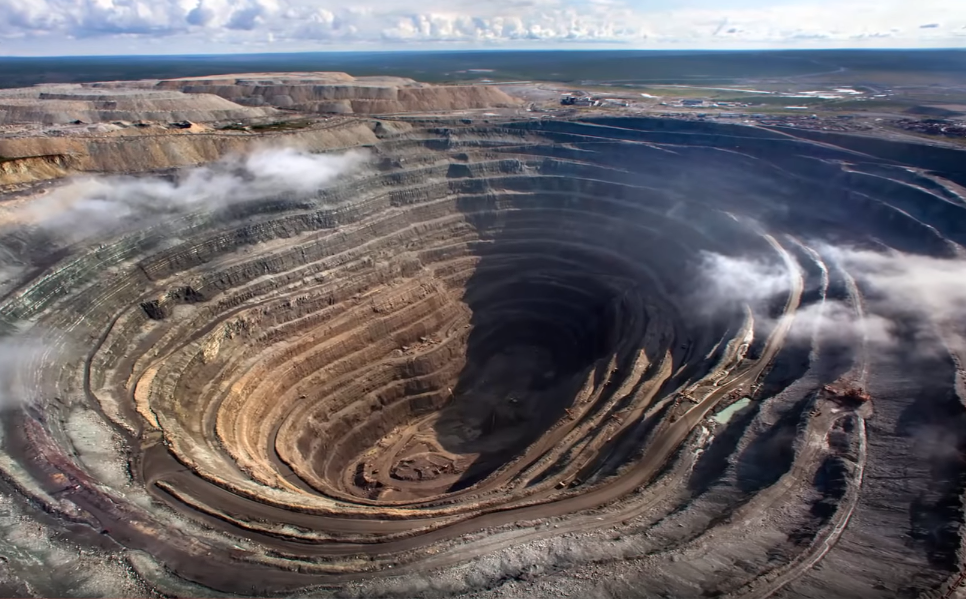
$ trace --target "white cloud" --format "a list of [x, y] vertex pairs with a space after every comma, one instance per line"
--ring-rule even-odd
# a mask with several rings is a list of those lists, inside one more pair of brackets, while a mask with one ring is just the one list
[[[823, 245], [816, 247], [829, 263], [839, 265], [852, 275], [864, 292], [864, 314], [859, 317], [852, 306], [837, 300], [808, 304], [795, 312], [792, 338], [808, 342], [816, 331], [825, 339], [856, 345], [864, 338], [866, 342], [881, 349], [896, 348], [901, 342], [900, 333], [913, 335], [920, 351], [934, 350], [942, 353], [939, 340], [960, 352], [966, 351], [966, 258], [940, 258], [889, 251], [884, 252]], [[784, 297], [791, 290], [791, 278], [786, 265], [743, 257], [732, 257], [709, 253], [702, 256], [699, 272], [702, 281], [694, 298], [699, 310], [714, 314], [723, 310], [732, 311], [745, 303], [761, 310], [776, 298]], [[777, 322], [767, 322], [766, 327], [774, 326]]]
[[910, 312], [931, 320], [943, 327], [959, 328], [966, 317], [966, 258], [944, 259], [894, 252], [884, 253], [867, 250], [828, 248], [826, 252], [860, 278], [875, 295], [871, 300], [871, 304], [892, 312]]
[[791, 280], [787, 267], [781, 262], [770, 262], [750, 257], [734, 257], [705, 251], [701, 256], [700, 271], [707, 284], [698, 286], [695, 296], [696, 305], [707, 308], [711, 311], [727, 310], [732, 312], [747, 303], [756, 308], [760, 308], [776, 297], [785, 294], [790, 290]]
[[[227, 47], [263, 42], [270, 38], [289, 48], [312, 48], [312, 44], [393, 43], [399, 42], [489, 44], [609, 42], [637, 47], [669, 46], [692, 47], [778, 46], [823, 43], [851, 44], [888, 42], [892, 45], [934, 45], [957, 39], [954, 33], [966, 25], [966, 13], [961, 0], [920, 0], [914, 4], [903, 0], [806, 0], [750, 3], [655, 0], [646, 4], [629, 0], [498, 0], [487, 2], [464, 0], [425, 0], [416, 4], [383, 0], [360, 0], [350, 3], [327, 0], [0, 0], [0, 38], [6, 38], [6, 47], [42, 49], [40, 40], [82, 40], [114, 38], [147, 41], [162, 36], [176, 36], [189, 45], [221, 44]], [[943, 24], [923, 28], [919, 24]]]
[[14, 215], [14, 219], [22, 223], [35, 225], [56, 239], [72, 243], [96, 234], [100, 234], [123, 227], [141, 226], [145, 220], [152, 221], [160, 214], [182, 213], [195, 210], [216, 208], [230, 204], [286, 194], [306, 195], [312, 193], [339, 177], [358, 169], [366, 159], [366, 153], [353, 150], [342, 154], [308, 154], [288, 148], [259, 150], [245, 157], [231, 157], [212, 164], [183, 171], [177, 178], [115, 176], [80, 178], [54, 190], [48, 196], [27, 205]]
[[44, 360], [50, 360], [59, 355], [56, 350], [43, 343], [39, 335], [26, 333], [8, 337], [0, 338], [0, 415], [7, 410], [20, 407], [31, 396], [31, 392], [25, 388], [25, 372], [31, 372], [24, 366]]

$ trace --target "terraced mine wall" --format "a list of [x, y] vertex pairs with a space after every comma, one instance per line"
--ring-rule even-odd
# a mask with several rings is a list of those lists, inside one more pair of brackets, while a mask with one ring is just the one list
[[369, 145], [378, 141], [378, 121], [350, 120], [305, 129], [267, 134], [219, 131], [193, 132], [182, 134], [164, 133], [61, 137], [27, 136], [0, 140], [0, 187], [53, 180], [76, 174], [131, 174], [201, 165], [232, 155], [241, 155], [256, 148], [275, 147], [293, 147], [311, 153]]
[[[316, 593], [444, 596], [536, 579], [570, 596], [908, 596], [945, 593], [960, 569], [963, 478], [962, 358], [954, 348], [922, 353], [915, 339], [884, 354], [864, 339], [840, 339], [827, 329], [797, 330], [796, 317], [833, 300], [862, 317], [866, 291], [827, 245], [891, 249], [939, 259], [955, 259], [966, 237], [966, 206], [951, 182], [966, 173], [954, 160], [928, 172], [931, 150], [843, 138], [806, 139], [795, 132], [658, 119], [599, 119], [574, 122], [473, 123], [417, 120], [374, 143], [366, 173], [306, 197], [268, 197], [67, 249], [30, 273], [0, 303], [3, 328], [30, 332], [32, 348], [19, 357], [2, 422], [4, 487], [69, 527], [76, 538], [105, 537], [151, 587], [171, 595], [278, 594], [314, 587]], [[706, 254], [752, 257], [782, 265], [786, 284], [769, 303], [708, 305], [702, 267]], [[862, 385], [873, 401], [849, 403], [823, 387], [845, 380]], [[748, 406], [715, 423], [710, 416], [739, 401]], [[923, 452], [923, 437], [942, 438], [943, 451]], [[70, 593], [53, 582], [31, 581], [50, 594]], [[490, 567], [459, 570], [477, 557]], [[590, 568], [610, 576], [569, 577]]]
[[260, 107], [271, 106], [311, 113], [315, 112], [347, 114], [386, 114], [410, 112], [428, 112], [518, 106], [521, 101], [508, 95], [496, 86], [478, 85], [458, 85], [434, 86], [399, 77], [353, 77], [343, 73], [252, 74], [227, 77], [207, 77], [165, 80], [157, 83], [158, 89], [217, 96], [243, 106]]

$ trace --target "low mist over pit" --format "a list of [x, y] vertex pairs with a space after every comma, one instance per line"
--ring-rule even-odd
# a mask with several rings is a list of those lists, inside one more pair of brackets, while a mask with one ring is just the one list
[[[10, 561], [18, 570], [10, 592], [92, 594], [385, 596], [786, 597], [938, 596], [957, 583], [961, 548], [964, 425], [963, 344], [966, 161], [961, 151], [936, 146], [810, 131], [669, 119], [596, 116], [567, 120], [429, 117], [358, 122], [364, 143], [335, 143], [328, 154], [293, 147], [254, 150], [182, 172], [74, 180], [9, 213], [2, 244], [6, 292], [2, 300], [2, 485]], [[95, 577], [46, 582], [40, 572], [65, 560], [59, 541], [109, 559]], [[19, 533], [11, 517], [36, 521]]]

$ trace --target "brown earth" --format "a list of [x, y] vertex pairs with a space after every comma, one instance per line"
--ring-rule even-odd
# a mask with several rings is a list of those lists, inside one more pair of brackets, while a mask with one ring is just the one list
[[433, 112], [518, 106], [520, 101], [491, 86], [435, 86], [393, 77], [353, 77], [344, 73], [299, 73], [295, 74], [255, 74], [149, 81], [40, 85], [31, 88], [0, 90], [0, 189], [57, 178], [76, 173], [136, 173], [198, 165], [263, 146], [284, 146], [314, 152], [372, 144], [385, 132], [383, 123], [349, 117], [315, 116], [336, 113], [346, 115]]
[[[304, 593], [367, 596], [443, 596], [470, 593], [573, 596], [757, 596], [875, 596], [943, 591], [957, 578], [965, 466], [958, 450], [923, 454], [920, 431], [931, 431], [955, 449], [965, 443], [961, 358], [955, 349], [888, 356], [828, 333], [801, 334], [793, 317], [834, 297], [853, 314], [864, 311], [863, 291], [820, 241], [871, 243], [943, 258], [966, 241], [966, 203], [955, 191], [966, 179], [958, 151], [860, 138], [666, 119], [592, 117], [583, 121], [347, 120], [262, 137], [244, 130], [13, 141], [42, 169], [97, 170], [97, 165], [135, 171], [199, 163], [258, 142], [301, 143], [308, 151], [371, 144], [365, 172], [301, 197], [281, 195], [190, 214], [66, 246], [29, 228], [7, 227], [2, 253], [22, 260], [22, 273], [0, 303], [0, 324], [8, 334], [30, 327], [40, 349], [17, 353], [13, 391], [25, 400], [3, 417], [1, 464], [5, 494], [31, 500], [72, 543], [103, 539], [105, 555], [122, 556], [145, 586], [167, 595]], [[755, 256], [788, 266], [788, 287], [766, 305], [730, 306], [711, 319], [694, 306], [701, 251]], [[286, 90], [294, 102], [318, 102], [318, 74], [264, 82], [259, 76], [168, 81], [244, 95], [261, 85]], [[36, 574], [31, 564], [58, 561], [26, 549], [9, 557], [9, 570], [43, 594], [80, 595], [67, 568]], [[823, 385], [864, 378], [873, 401], [846, 405], [822, 393]], [[710, 416], [745, 395], [750, 405], [724, 424]], [[379, 80], [372, 89], [397, 89], [397, 99], [428, 88]], [[5, 532], [11, 548], [28, 546], [15, 532]], [[338, 75], [325, 93], [342, 94]], [[38, 156], [69, 156], [65, 165]]]
[[157, 84], [159, 89], [177, 90], [188, 93], [212, 94], [248, 106], [272, 106], [310, 113], [381, 114], [412, 112], [428, 112], [512, 106], [522, 103], [496, 87], [471, 85], [457, 86], [434, 86], [399, 77], [353, 77], [344, 73], [273, 73], [269, 74], [247, 74], [165, 80]]

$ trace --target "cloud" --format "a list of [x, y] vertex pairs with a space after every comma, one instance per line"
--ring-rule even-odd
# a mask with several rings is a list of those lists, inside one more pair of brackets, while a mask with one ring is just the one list
[[864, 343], [881, 348], [886, 348], [895, 344], [895, 323], [887, 318], [874, 313], [867, 313], [858, 318], [853, 307], [837, 300], [830, 300], [823, 303], [808, 304], [796, 311], [794, 315], [794, 325], [790, 330], [790, 341], [801, 343], [811, 343], [816, 336], [824, 341], [846, 346], [857, 347]]
[[0, 412], [16, 408], [22, 405], [29, 399], [25, 383], [23, 379], [24, 373], [34, 371], [28, 365], [45, 357], [49, 358], [52, 350], [45, 345], [38, 336], [29, 333], [0, 338]]
[[93, 177], [78, 179], [58, 188], [40, 200], [28, 204], [15, 215], [15, 220], [31, 224], [42, 231], [71, 244], [92, 235], [138, 225], [145, 219], [162, 214], [182, 213], [194, 210], [218, 208], [229, 204], [289, 194], [308, 195], [340, 176], [358, 169], [367, 158], [364, 152], [352, 151], [341, 154], [308, 154], [288, 148], [260, 150], [244, 157], [236, 156], [206, 166], [185, 170], [172, 179], [157, 177]]
[[231, 16], [226, 25], [227, 29], [236, 29], [248, 31], [255, 29], [261, 19], [265, 9], [260, 5], [256, 4], [240, 10], [234, 11]]
[[938, 334], [944, 342], [958, 351], [966, 350], [966, 329], [963, 325], [966, 320], [966, 257], [944, 259], [927, 256], [907, 254], [894, 251], [886, 252], [832, 247], [824, 251], [844, 266], [868, 290], [866, 302], [869, 311], [880, 314], [913, 329], [917, 342], [926, 345]]
[[211, 22], [215, 17], [214, 11], [205, 7], [203, 1], [199, 1], [198, 5], [187, 13], [185, 19], [186, 23], [190, 26], [204, 26]]
[[[810, 342], [815, 333], [827, 340], [855, 346], [863, 341], [881, 350], [894, 349], [907, 342], [910, 332], [920, 351], [945, 351], [941, 343], [957, 351], [966, 351], [966, 258], [941, 258], [890, 251], [876, 251], [818, 244], [814, 247], [828, 263], [841, 267], [855, 279], [863, 294], [864, 312], [860, 317], [853, 306], [838, 300], [806, 304], [795, 312], [791, 341]], [[703, 254], [699, 266], [699, 292], [692, 298], [706, 314], [718, 314], [748, 304], [762, 314], [776, 300], [786, 296], [791, 288], [791, 277], [785, 264], [753, 258]], [[765, 319], [766, 329], [775, 326], [777, 321]]]
[[701, 278], [705, 279], [705, 284], [698, 285], [698, 289], [692, 300], [707, 314], [723, 311], [734, 311], [747, 304], [755, 308], [761, 308], [778, 296], [787, 294], [790, 289], [790, 276], [787, 268], [782, 262], [773, 262], [753, 257], [735, 257], [709, 252], [701, 252], [699, 268]]
[[[413, 5], [386, 0], [360, 0], [350, 3], [327, 0], [0, 0], [0, 38], [43, 51], [52, 39], [69, 46], [69, 40], [92, 40], [121, 37], [145, 43], [160, 37], [175, 36], [194, 47], [219, 47], [244, 46], [272, 39], [287, 49], [306, 49], [311, 44], [393, 44], [401, 42], [486, 44], [607, 42], [641, 47], [666, 45], [710, 47], [720, 44], [784, 45], [806, 40], [847, 41], [860, 39], [873, 40], [887, 35], [912, 45], [949, 34], [943, 32], [966, 25], [961, 0], [921, 0], [913, 4], [899, 0], [803, 0], [793, 3], [754, 2], [725, 0], [715, 3], [642, 3], [629, 0], [496, 0], [487, 3], [468, 0], [427, 0]], [[908, 29], [908, 22], [945, 23], [951, 26], [912, 28], [901, 37], [894, 32]]]

